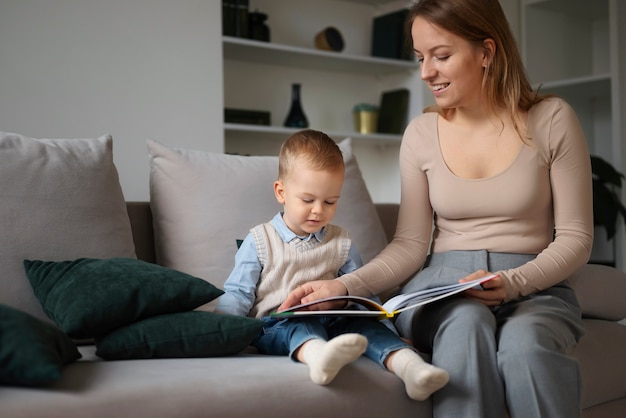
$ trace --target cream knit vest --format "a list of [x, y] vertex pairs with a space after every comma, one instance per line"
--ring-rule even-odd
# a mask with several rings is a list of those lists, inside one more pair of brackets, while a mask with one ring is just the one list
[[315, 280], [330, 280], [337, 277], [339, 269], [347, 261], [351, 242], [349, 235], [344, 229], [333, 225], [326, 225], [324, 233], [324, 239], [321, 243], [315, 238], [305, 241], [297, 238], [288, 243], [284, 242], [271, 223], [266, 223], [257, 226], [250, 231], [255, 241], [257, 253], [262, 269], [261, 276], [257, 287], [255, 304], [251, 310], [250, 315], [259, 318], [267, 315], [284, 301], [290, 291], [303, 283]]

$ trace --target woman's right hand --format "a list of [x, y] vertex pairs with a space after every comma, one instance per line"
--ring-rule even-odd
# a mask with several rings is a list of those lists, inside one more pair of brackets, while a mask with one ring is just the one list
[[[344, 296], [348, 294], [346, 287], [339, 280], [320, 280], [308, 282], [291, 291], [283, 303], [278, 307], [277, 311], [281, 311], [300, 304], [310, 302], [328, 297], [337, 296]], [[307, 308], [309, 310], [324, 310], [337, 309], [344, 306], [345, 302], [340, 301], [338, 302], [327, 302], [314, 305]]]

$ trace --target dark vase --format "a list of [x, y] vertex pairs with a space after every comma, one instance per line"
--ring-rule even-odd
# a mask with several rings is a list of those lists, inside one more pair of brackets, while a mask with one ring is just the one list
[[270, 40], [270, 29], [265, 22], [268, 18], [267, 14], [261, 13], [257, 11], [248, 14], [248, 21], [249, 25], [248, 32], [248, 38], [260, 41], [269, 42]]
[[291, 104], [289, 112], [285, 121], [284, 126], [289, 127], [305, 128], [308, 127], [308, 121], [304, 112], [301, 105], [301, 85], [297, 83], [293, 84], [292, 85]]

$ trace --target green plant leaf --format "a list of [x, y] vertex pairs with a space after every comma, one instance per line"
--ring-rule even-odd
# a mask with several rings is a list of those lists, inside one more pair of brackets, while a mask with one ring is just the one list
[[592, 172], [594, 178], [602, 182], [611, 184], [617, 187], [617, 188], [621, 188], [622, 184], [622, 179], [624, 179], [624, 175], [616, 170], [612, 165], [605, 160], [600, 157], [595, 156], [591, 156]]
[[607, 233], [607, 238], [612, 239], [616, 234], [618, 217], [621, 215], [623, 221], [626, 223], [626, 209], [621, 200], [621, 188], [624, 175], [616, 170], [610, 163], [598, 156], [591, 156], [593, 180], [593, 199], [594, 225], [604, 227]]

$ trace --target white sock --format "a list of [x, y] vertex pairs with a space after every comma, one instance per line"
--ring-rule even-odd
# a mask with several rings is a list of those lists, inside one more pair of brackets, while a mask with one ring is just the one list
[[354, 361], [363, 354], [367, 347], [367, 338], [359, 334], [353, 333], [343, 334], [328, 341], [319, 339], [309, 340], [303, 348], [303, 357], [304, 361], [309, 367], [311, 380], [320, 385], [325, 385], [330, 383], [344, 366]]
[[408, 348], [404, 348], [396, 351], [391, 359], [391, 368], [396, 375], [405, 383], [405, 390], [410, 398], [421, 401], [427, 399], [433, 393], [446, 385], [449, 380], [449, 375], [447, 371], [427, 363], [414, 351]]

